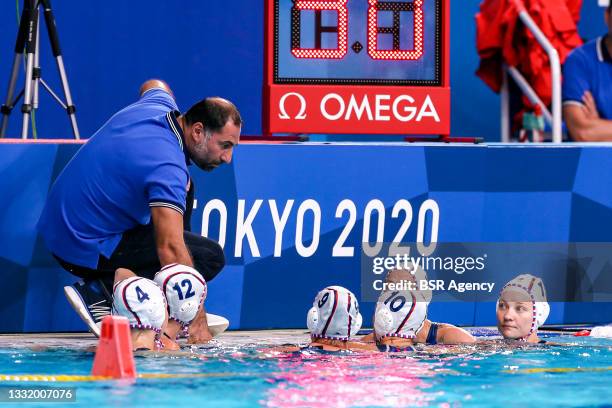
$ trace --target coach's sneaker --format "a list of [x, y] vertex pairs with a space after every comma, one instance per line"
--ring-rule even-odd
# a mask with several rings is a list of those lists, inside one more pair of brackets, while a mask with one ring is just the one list
[[90, 331], [99, 338], [102, 319], [106, 316], [111, 314], [111, 300], [102, 282], [98, 280], [91, 280], [93, 281], [78, 282], [70, 286], [64, 286], [64, 292], [68, 301], [76, 312], [87, 325]]

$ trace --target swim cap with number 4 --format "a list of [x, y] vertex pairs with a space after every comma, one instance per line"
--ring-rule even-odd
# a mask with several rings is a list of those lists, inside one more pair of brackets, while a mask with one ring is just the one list
[[166, 316], [166, 302], [163, 294], [159, 286], [154, 282], [148, 279], [140, 277], [130, 277], [115, 284], [113, 290], [113, 314], [126, 317], [129, 321], [130, 327], [138, 329], [160, 331]]
[[206, 297], [207, 293], [207, 286], [205, 281], [201, 274], [193, 268], [185, 265], [177, 264], [172, 264], [166, 266], [156, 273], [154, 280], [161, 288], [167, 299], [169, 312], [169, 317], [185, 325], [190, 324], [196, 315], [200, 305]]

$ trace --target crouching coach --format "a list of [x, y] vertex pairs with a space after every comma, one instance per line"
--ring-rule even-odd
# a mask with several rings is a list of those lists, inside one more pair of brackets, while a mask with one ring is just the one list
[[[110, 313], [112, 286], [115, 269], [128, 268], [140, 276], [150, 279], [164, 266], [175, 263], [192, 266], [202, 274], [206, 281], [212, 280], [221, 270], [225, 263], [223, 251], [218, 243], [187, 230], [193, 204], [194, 186], [187, 168], [193, 164], [208, 172], [222, 164], [231, 162], [233, 149], [239, 143], [242, 121], [236, 106], [223, 98], [207, 98], [195, 104], [184, 115], [179, 112], [172, 92], [166, 83], [150, 79], [141, 86], [139, 100], [113, 115], [88, 141], [77, 153], [65, 168], [52, 186], [38, 228], [48, 247], [63, 268], [83, 280], [64, 288], [70, 303], [95, 334], [99, 335], [99, 325], [103, 317]], [[211, 340], [203, 304], [189, 330], [189, 342], [199, 343]]]

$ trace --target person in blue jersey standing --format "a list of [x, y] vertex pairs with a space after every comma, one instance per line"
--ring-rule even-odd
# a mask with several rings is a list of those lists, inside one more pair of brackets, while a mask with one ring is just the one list
[[572, 51], [565, 61], [563, 69], [563, 115], [571, 137], [577, 141], [591, 142], [602, 141], [612, 141], [612, 3], [605, 11], [605, 19], [608, 29], [608, 33]]
[[[49, 249], [62, 267], [83, 280], [64, 288], [68, 300], [93, 333], [98, 335], [101, 319], [110, 312], [113, 276], [117, 268], [128, 268], [140, 276], [150, 279], [165, 265], [180, 264], [194, 267], [208, 281], [214, 278], [225, 265], [224, 253], [218, 243], [189, 231], [189, 220], [193, 204], [194, 186], [187, 167], [193, 163], [205, 171], [210, 171], [222, 164], [231, 162], [233, 149], [239, 142], [242, 122], [239, 112], [231, 102], [217, 97], [207, 98], [195, 104], [184, 114], [180, 114], [171, 89], [164, 81], [148, 80], [141, 87], [139, 100], [113, 115], [81, 148], [58, 177], [50, 191], [38, 225], [39, 231]], [[189, 342], [202, 343], [211, 339], [203, 304], [189, 329]]]

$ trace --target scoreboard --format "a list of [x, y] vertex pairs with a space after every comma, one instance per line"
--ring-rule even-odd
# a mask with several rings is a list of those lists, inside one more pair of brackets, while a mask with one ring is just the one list
[[448, 134], [450, 125], [450, 103], [448, 35], [448, 0], [266, 0], [266, 10], [264, 116], [264, 133], [348, 133], [387, 134]]

